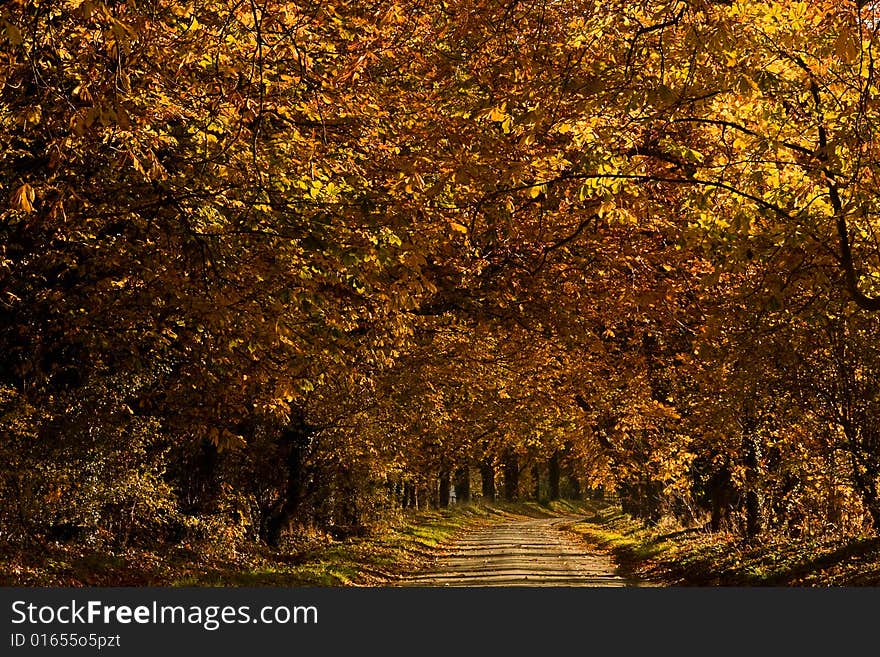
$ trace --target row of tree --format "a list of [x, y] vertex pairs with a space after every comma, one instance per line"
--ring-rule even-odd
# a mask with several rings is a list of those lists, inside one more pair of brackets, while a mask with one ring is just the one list
[[286, 2], [281, 0], [99, 1], [11, 0], [0, 9], [0, 182], [7, 199], [0, 220], [0, 535], [17, 545], [53, 538], [108, 544], [201, 537], [277, 542], [299, 525], [354, 533], [391, 509], [470, 496], [551, 497], [615, 491], [628, 511], [651, 520], [666, 513], [743, 533], [880, 530], [880, 396], [878, 202], [878, 12], [872, 2], [502, 0]]

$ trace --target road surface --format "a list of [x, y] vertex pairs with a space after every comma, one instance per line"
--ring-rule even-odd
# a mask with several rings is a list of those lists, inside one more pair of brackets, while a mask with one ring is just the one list
[[454, 543], [449, 553], [441, 558], [431, 570], [408, 578], [403, 584], [407, 586], [548, 586], [612, 587], [637, 586], [638, 582], [618, 576], [614, 563], [607, 554], [593, 549], [564, 530], [578, 519], [574, 517], [554, 517], [549, 518], [519, 518], [503, 521], [475, 529]]

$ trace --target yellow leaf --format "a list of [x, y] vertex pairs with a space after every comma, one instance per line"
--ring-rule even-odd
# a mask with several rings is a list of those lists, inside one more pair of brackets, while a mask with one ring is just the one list
[[450, 224], [452, 229], [458, 232], [460, 232], [466, 234], [468, 231], [467, 227], [459, 223], [455, 222], [451, 222]]
[[128, 152], [132, 162], [133, 168], [139, 173], [146, 176], [145, 169], [140, 161], [133, 152]]
[[490, 121], [497, 122], [501, 122], [508, 118], [509, 118], [507, 114], [504, 110], [505, 106], [503, 103], [502, 106], [492, 108], [489, 113], [488, 117]]
[[15, 209], [27, 212], [33, 211], [32, 203], [35, 198], [35, 193], [32, 187], [28, 184], [24, 182], [13, 194], [11, 200], [11, 206]]

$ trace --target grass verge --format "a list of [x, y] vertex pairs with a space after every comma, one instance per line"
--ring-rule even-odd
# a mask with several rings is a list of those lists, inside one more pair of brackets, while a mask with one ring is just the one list
[[880, 539], [873, 537], [792, 537], [770, 532], [758, 540], [747, 542], [732, 534], [708, 531], [702, 528], [684, 528], [669, 521], [649, 526], [622, 513], [619, 508], [600, 502], [590, 502], [584, 506], [589, 509], [584, 519], [570, 528], [592, 544], [612, 552], [623, 575], [641, 578], [657, 584], [685, 586], [872, 586], [880, 584]]
[[467, 504], [439, 510], [422, 510], [400, 514], [396, 519], [375, 530], [368, 536], [337, 540], [321, 535], [301, 536], [281, 550], [247, 543], [239, 549], [218, 549], [210, 544], [169, 546], [153, 550], [130, 548], [117, 550], [97, 549], [75, 544], [53, 543], [17, 553], [0, 553], [0, 585], [15, 586], [389, 586], [400, 578], [425, 568], [443, 552], [444, 548], [458, 533], [475, 526], [515, 515], [542, 517], [564, 513], [583, 513], [583, 506], [568, 502], [539, 503], [525, 502], [516, 504]]

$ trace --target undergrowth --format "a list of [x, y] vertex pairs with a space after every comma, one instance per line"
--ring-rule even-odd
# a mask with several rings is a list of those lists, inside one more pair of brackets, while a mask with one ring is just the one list
[[326, 534], [299, 532], [280, 549], [219, 543], [187, 544], [153, 550], [133, 547], [117, 550], [92, 548], [74, 543], [47, 543], [26, 551], [0, 553], [0, 585], [17, 586], [358, 586], [392, 585], [399, 579], [426, 567], [443, 552], [444, 548], [458, 533], [481, 524], [494, 522], [513, 515], [543, 516], [580, 512], [582, 507], [570, 502], [537, 503], [524, 502], [515, 504], [463, 504], [446, 509], [409, 511], [373, 529], [368, 535], [337, 540]]

